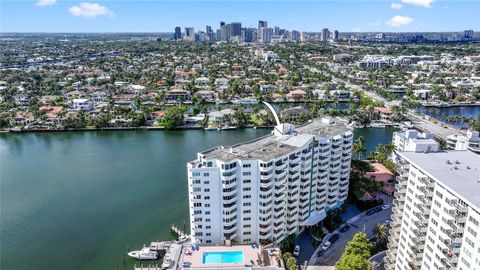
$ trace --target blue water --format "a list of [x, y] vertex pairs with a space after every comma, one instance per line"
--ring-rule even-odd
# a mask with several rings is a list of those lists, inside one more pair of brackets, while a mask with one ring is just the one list
[[202, 263], [205, 264], [239, 264], [243, 263], [244, 259], [243, 252], [241, 251], [229, 251], [227, 252], [205, 252], [203, 255], [203, 259]]

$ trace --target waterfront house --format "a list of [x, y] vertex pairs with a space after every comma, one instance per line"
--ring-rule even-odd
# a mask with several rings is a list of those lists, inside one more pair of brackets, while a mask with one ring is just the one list
[[26, 126], [34, 123], [35, 120], [33, 114], [29, 112], [28, 112], [18, 111], [20, 112], [16, 112], [13, 118], [11, 118], [10, 123], [11, 126]]
[[200, 90], [195, 93], [194, 96], [199, 100], [210, 102], [215, 102], [215, 93], [214, 91], [206, 90]]
[[225, 109], [223, 110], [210, 112], [208, 115], [209, 119], [209, 122], [211, 122], [215, 124], [224, 124], [226, 119], [226, 117], [231, 116], [233, 115], [235, 111], [231, 109]]
[[376, 163], [374, 163], [369, 164], [373, 167], [373, 171], [364, 173], [364, 177], [368, 179], [371, 179], [382, 184], [382, 192], [383, 192], [388, 195], [393, 195], [393, 194], [395, 190], [395, 175], [384, 166], [383, 164], [374, 162]]
[[79, 99], [86, 98], [87, 96], [87, 94], [85, 92], [77, 90], [76, 90], [65, 93], [64, 95], [68, 100]]
[[393, 114], [393, 110], [387, 107], [374, 107], [374, 109], [372, 115], [375, 120], [379, 120], [385, 122], [390, 122], [391, 117]]
[[115, 105], [122, 106], [127, 106], [133, 108], [134, 102], [134, 96], [131, 94], [116, 94], [118, 95], [113, 95], [112, 98]]
[[60, 115], [64, 108], [61, 106], [55, 106], [45, 105], [40, 107], [39, 106], [39, 111], [45, 113], [46, 119], [44, 120], [44, 124], [48, 126], [59, 126], [61, 123], [61, 119]]
[[104, 91], [96, 91], [92, 93], [91, 92], [90, 96], [93, 102], [96, 103], [105, 101], [108, 97], [108, 94]]
[[200, 77], [195, 79], [195, 86], [198, 87], [204, 87], [208, 86], [210, 80], [208, 79], [210, 78], [204, 77]]
[[90, 100], [85, 98], [80, 98], [82, 99], [73, 99], [72, 102], [72, 106], [73, 110], [78, 111], [89, 111], [93, 109], [93, 105], [91, 101]]
[[309, 113], [309, 111], [301, 107], [295, 107], [291, 108], [288, 108], [280, 112], [280, 116], [283, 121], [291, 123], [295, 123], [302, 120], [301, 118], [303, 117], [303, 119], [307, 119], [305, 115]]
[[287, 100], [290, 101], [301, 101], [306, 99], [307, 97], [307, 95], [305, 91], [300, 89], [296, 89], [298, 90], [293, 90], [288, 93], [287, 96]]
[[166, 91], [165, 94], [164, 99], [165, 103], [171, 104], [175, 104], [179, 103], [180, 100], [186, 101], [190, 101], [191, 99], [191, 95], [189, 91], [180, 89], [174, 89], [172, 90]]
[[228, 88], [229, 84], [229, 80], [226, 78], [217, 78], [214, 83], [217, 88], [225, 89]]

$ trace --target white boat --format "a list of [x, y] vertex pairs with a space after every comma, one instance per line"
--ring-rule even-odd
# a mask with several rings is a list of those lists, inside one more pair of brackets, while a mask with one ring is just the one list
[[135, 258], [139, 260], [154, 260], [158, 259], [158, 253], [155, 251], [150, 250], [150, 248], [149, 247], [145, 247], [140, 250], [128, 252], [128, 256]]
[[235, 126], [225, 126], [220, 129], [225, 130], [234, 130], [238, 128]]
[[209, 126], [209, 127], [204, 128], [204, 130], [209, 131], [214, 131], [218, 130], [218, 127], [213, 126]]
[[233, 100], [232, 102], [233, 104], [244, 105], [254, 105], [259, 103], [258, 100], [251, 98], [243, 98], [245, 99]]

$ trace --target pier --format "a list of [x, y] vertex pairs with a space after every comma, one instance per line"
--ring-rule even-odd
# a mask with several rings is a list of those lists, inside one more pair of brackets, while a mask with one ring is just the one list
[[147, 266], [139, 265], [141, 266], [134, 265], [134, 270], [161, 270], [164, 269], [160, 266], [162, 265], [154, 264], [152, 265], [150, 264]]
[[170, 228], [172, 233], [175, 234], [180, 237], [180, 236], [184, 236], [185, 234], [184, 230], [180, 228], [174, 224], [172, 224]]

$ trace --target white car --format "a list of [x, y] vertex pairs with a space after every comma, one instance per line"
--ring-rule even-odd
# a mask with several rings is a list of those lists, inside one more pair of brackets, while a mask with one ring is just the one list
[[296, 245], [294, 249], [293, 254], [295, 256], [299, 256], [300, 250], [300, 246], [298, 245]]
[[326, 250], [330, 247], [331, 243], [331, 242], [328, 241], [326, 242], [322, 245], [321, 249], [325, 251]]
[[384, 220], [384, 225], [389, 226], [390, 225], [392, 221], [390, 220], [386, 220], [385, 222]]
[[383, 205], [382, 208], [384, 210], [386, 210], [390, 208], [390, 205]]

